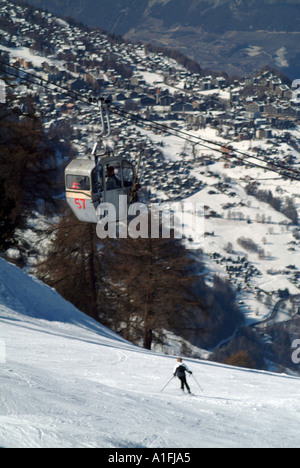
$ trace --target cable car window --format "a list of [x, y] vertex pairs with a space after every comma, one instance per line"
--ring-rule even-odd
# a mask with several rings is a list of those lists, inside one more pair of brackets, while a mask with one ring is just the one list
[[90, 180], [88, 176], [72, 175], [67, 175], [66, 181], [67, 187], [67, 189], [80, 190], [81, 190], [85, 191], [90, 190]]
[[134, 177], [134, 172], [132, 167], [127, 161], [123, 161], [122, 167], [123, 165], [123, 181], [124, 187], [130, 187], [133, 185]]
[[[92, 189], [93, 193], [97, 193], [97, 180], [96, 167], [92, 172]], [[100, 186], [99, 188], [101, 192], [103, 189], [103, 170], [101, 166], [99, 166], [99, 181]]]
[[106, 190], [112, 190], [116, 189], [121, 188], [121, 171], [120, 164], [118, 163], [114, 163], [106, 166]]

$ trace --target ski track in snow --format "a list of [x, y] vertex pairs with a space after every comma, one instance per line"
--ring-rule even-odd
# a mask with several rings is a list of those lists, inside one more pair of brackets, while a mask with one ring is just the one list
[[[0, 340], [5, 341], [6, 359], [1, 363], [0, 386], [0, 447], [44, 448], [53, 447], [148, 448], [239, 447], [299, 447], [300, 408], [299, 397], [300, 379], [271, 373], [241, 369], [205, 361], [187, 359], [188, 364], [194, 374], [188, 378], [194, 395], [182, 394], [178, 378], [173, 380], [161, 391], [171, 377], [175, 359], [131, 345], [104, 327], [83, 315], [51, 289], [0, 259]], [[58, 320], [58, 311], [64, 311], [62, 321]], [[204, 391], [197, 386], [196, 379]]]

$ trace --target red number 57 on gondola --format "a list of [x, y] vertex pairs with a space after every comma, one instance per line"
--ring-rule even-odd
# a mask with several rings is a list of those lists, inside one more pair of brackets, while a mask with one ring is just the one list
[[76, 205], [78, 209], [86, 209], [86, 202], [85, 204], [86, 200], [84, 199], [76, 199], [74, 200]]

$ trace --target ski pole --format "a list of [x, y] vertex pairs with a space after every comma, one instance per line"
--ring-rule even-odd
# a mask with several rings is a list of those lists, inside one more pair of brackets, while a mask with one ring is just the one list
[[161, 392], [166, 388], [169, 383], [173, 380], [174, 376], [172, 376], [172, 377], [167, 383], [161, 390]]
[[203, 393], [203, 390], [197, 381], [193, 374], [192, 375], [193, 377], [198, 386]]

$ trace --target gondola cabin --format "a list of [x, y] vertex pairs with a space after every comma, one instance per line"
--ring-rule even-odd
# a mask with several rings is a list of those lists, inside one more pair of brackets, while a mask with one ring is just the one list
[[97, 209], [101, 203], [110, 203], [114, 205], [118, 221], [119, 209], [120, 195], [127, 195], [127, 205], [134, 201], [135, 170], [133, 164], [128, 160], [120, 156], [114, 157], [102, 157], [96, 165], [95, 160], [86, 158], [76, 158], [65, 168], [65, 177], [66, 199], [70, 207], [78, 219], [84, 222], [97, 223], [100, 218]]
[[232, 146], [223, 146], [222, 145], [221, 150], [223, 157], [228, 158], [232, 155], [233, 150]]

